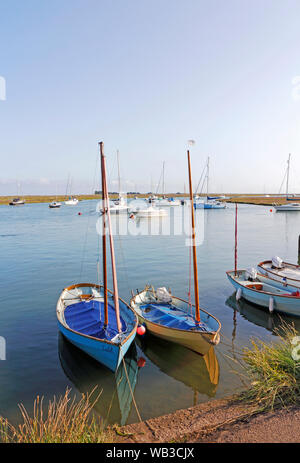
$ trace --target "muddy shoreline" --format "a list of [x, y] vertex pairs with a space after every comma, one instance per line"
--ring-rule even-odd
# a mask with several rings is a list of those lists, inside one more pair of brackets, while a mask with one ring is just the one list
[[116, 435], [116, 441], [120, 443], [192, 443], [232, 442], [257, 443], [270, 442], [274, 443], [281, 442], [300, 442], [300, 408], [290, 407], [269, 412], [259, 413], [255, 407], [236, 401], [232, 398], [215, 400], [159, 417], [147, 420], [143, 422], [114, 428]]

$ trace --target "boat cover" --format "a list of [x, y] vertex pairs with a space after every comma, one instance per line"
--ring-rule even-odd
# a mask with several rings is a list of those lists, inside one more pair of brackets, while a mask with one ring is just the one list
[[140, 308], [142, 312], [143, 317], [151, 322], [159, 324], [170, 328], [184, 330], [188, 330], [211, 331], [210, 327], [206, 324], [202, 322], [196, 325], [195, 319], [190, 315], [184, 311], [179, 309], [173, 305], [165, 303], [166, 304], [148, 303], [150, 304], [141, 305]]
[[[113, 305], [108, 304], [108, 318], [109, 322], [107, 327], [104, 330], [104, 303], [99, 301], [92, 300], [90, 301], [83, 301], [67, 306], [64, 313], [66, 322], [71, 329], [80, 333], [102, 339], [110, 340], [118, 334], [115, 310]], [[122, 332], [126, 332], [126, 326], [125, 322], [121, 317]]]

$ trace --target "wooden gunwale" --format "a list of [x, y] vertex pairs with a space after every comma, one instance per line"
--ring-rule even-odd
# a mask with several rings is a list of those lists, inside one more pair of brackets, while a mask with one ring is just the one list
[[[277, 297], [288, 298], [298, 298], [300, 302], [300, 296], [295, 296], [291, 294], [289, 295], [280, 294], [276, 294], [266, 291], [261, 290], [257, 290], [248, 286], [242, 284], [233, 277], [235, 276], [229, 275], [234, 272], [232, 271], [227, 271], [226, 274], [233, 280], [243, 288], [246, 288], [257, 293], [261, 293]], [[288, 286], [292, 286], [300, 291], [298, 287], [292, 285], [288, 285]], [[266, 277], [266, 276], [259, 273], [258, 274], [259, 276]], [[274, 281], [278, 282], [279, 281], [271, 278], [269, 278], [273, 281]], [[239, 272], [241, 272], [241, 270], [236, 271]]]
[[[298, 279], [290, 277], [283, 277], [277, 273], [271, 270], [265, 270], [268, 272], [273, 274], [274, 275], [280, 276], [280, 277], [289, 279], [290, 280], [298, 282], [300, 281], [300, 279]], [[300, 269], [300, 266], [295, 264], [292, 264], [285, 262], [282, 263], [285, 264], [296, 269]], [[264, 264], [268, 264], [273, 262], [270, 260], [265, 260], [267, 261], [260, 262], [258, 265], [258, 267], [263, 267]]]

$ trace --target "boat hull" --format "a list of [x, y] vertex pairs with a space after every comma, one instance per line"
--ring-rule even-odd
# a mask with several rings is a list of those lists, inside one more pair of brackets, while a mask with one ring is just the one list
[[249, 302], [262, 307], [266, 308], [270, 310], [270, 299], [273, 298], [272, 310], [285, 314], [290, 315], [296, 316], [300, 316], [300, 298], [287, 295], [277, 295], [273, 293], [251, 289], [246, 286], [238, 281], [237, 280], [234, 275], [234, 272], [227, 272], [227, 276], [230, 282], [234, 287], [237, 291], [241, 290], [240, 296]]
[[[202, 321], [209, 327], [208, 331], [195, 330], [174, 328], [161, 323], [151, 321], [143, 316], [141, 306], [147, 303], [147, 298], [153, 297], [154, 289], [150, 289], [150, 287], [146, 287], [144, 290], [132, 297], [131, 302], [131, 306], [138, 318], [140, 324], [144, 325], [151, 334], [167, 341], [175, 343], [185, 347], [198, 353], [204, 355], [209, 351], [211, 347], [217, 345], [220, 340], [219, 332], [221, 328], [220, 322], [213, 316], [204, 310], [200, 310], [200, 316]], [[191, 307], [189, 303], [173, 296], [171, 304], [189, 316], [191, 313]]]
[[271, 269], [270, 267], [272, 263], [271, 261], [266, 261], [259, 263], [258, 266], [257, 266], [261, 272], [266, 275], [273, 279], [278, 281], [287, 283], [288, 285], [292, 285], [297, 287], [300, 288], [300, 270], [299, 266], [283, 262], [283, 266], [288, 266], [291, 268], [298, 269], [299, 271], [299, 279], [289, 277], [285, 274], [284, 273], [280, 273], [280, 269], [276, 271], [274, 270], [276, 269]]
[[207, 333], [193, 332], [180, 330], [176, 330], [153, 323], [147, 320], [143, 316], [138, 315], [138, 317], [140, 324], [145, 325], [147, 330], [153, 335], [165, 340], [171, 342], [178, 344], [194, 351], [202, 355], [206, 355], [212, 346], [219, 344], [219, 334], [215, 335], [215, 333]]
[[[122, 334], [122, 339], [117, 341], [97, 338], [74, 330], [69, 327], [66, 321], [65, 314], [65, 310], [68, 306], [68, 302], [74, 303], [74, 298], [76, 301], [76, 295], [74, 291], [82, 290], [93, 291], [98, 291], [98, 295], [94, 299], [98, 301], [104, 298], [99, 285], [84, 283], [70, 286], [64, 289], [58, 301], [56, 309], [59, 329], [66, 339], [78, 348], [96, 360], [104, 365], [112, 371], [116, 371], [134, 339], [136, 334], [137, 322], [137, 318], [132, 308], [127, 305], [121, 298], [119, 301], [121, 314], [127, 326], [127, 331]], [[109, 291], [108, 297], [112, 304], [113, 298], [112, 293]], [[83, 298], [79, 295], [78, 300]]]

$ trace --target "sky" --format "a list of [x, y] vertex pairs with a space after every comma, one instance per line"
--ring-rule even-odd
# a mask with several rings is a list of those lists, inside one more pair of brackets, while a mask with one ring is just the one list
[[282, 182], [289, 152], [291, 156], [290, 192], [300, 192], [300, 0], [11, 0], [0, 0], [0, 194], [65, 194], [68, 178], [72, 178], [71, 193], [91, 193], [100, 184], [98, 142], [103, 140], [108, 165], [110, 190], [117, 190], [117, 172], [116, 153], [119, 149], [123, 190], [146, 192], [156, 188], [165, 161], [165, 190], [172, 192], [181, 191], [188, 185], [186, 152], [188, 139], [196, 140], [191, 152], [194, 187], [198, 183], [206, 158], [210, 156], [210, 192], [241, 193], [277, 193]]

